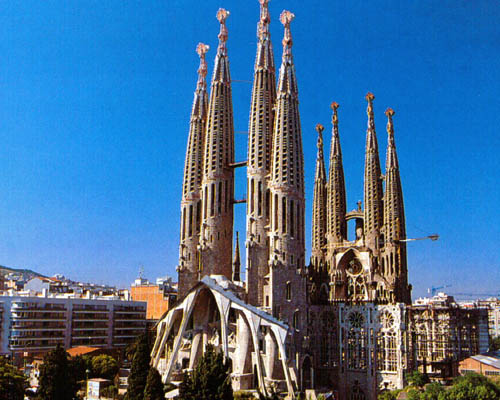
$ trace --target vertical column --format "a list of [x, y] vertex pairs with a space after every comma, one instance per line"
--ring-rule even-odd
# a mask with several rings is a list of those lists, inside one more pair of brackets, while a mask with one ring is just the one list
[[228, 35], [226, 24], [229, 12], [220, 8], [216, 15], [220, 23], [219, 43], [215, 60], [215, 65], [212, 79], [204, 151], [204, 161], [202, 185], [202, 192], [205, 200], [200, 239], [201, 263], [201, 276], [213, 274], [221, 274], [231, 279], [232, 269], [233, 198], [234, 186], [234, 172], [232, 166], [234, 162], [234, 135], [232, 101], [231, 82], [226, 44]]
[[264, 278], [269, 272], [268, 262], [269, 254], [268, 242], [270, 209], [270, 194], [268, 184], [268, 177], [270, 170], [274, 114], [273, 108], [276, 100], [276, 86], [274, 56], [269, 29], [270, 21], [268, 6], [268, 0], [259, 0], [260, 6], [260, 18], [257, 29], [258, 44], [254, 70], [254, 75], [249, 122], [247, 178], [247, 232], [246, 245], [247, 249], [246, 274], [248, 297], [249, 303], [258, 306], [264, 306]]

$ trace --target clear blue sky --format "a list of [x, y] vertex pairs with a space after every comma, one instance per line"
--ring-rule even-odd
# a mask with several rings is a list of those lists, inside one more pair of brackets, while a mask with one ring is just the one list
[[[146, 276], [175, 275], [178, 253], [179, 200], [190, 109], [198, 64], [195, 46], [200, 40], [212, 46], [208, 54], [210, 77], [217, 42], [218, 24], [214, 15], [221, 5], [230, 10], [228, 46], [233, 80], [252, 80], [259, 9], [257, 1], [172, 1], [21, 1], [0, 3], [0, 264], [34, 269], [45, 274], [62, 273], [74, 279], [128, 286], [143, 264]], [[384, 108], [395, 108], [395, 131], [405, 198], [408, 237], [417, 237], [439, 232], [439, 242], [423, 241], [409, 244], [409, 276], [416, 295], [422, 295], [430, 285], [451, 284], [450, 292], [497, 292], [500, 288], [500, 220], [498, 216], [499, 186], [500, 3], [496, 0], [456, 1], [272, 0], [270, 6], [276, 62], [280, 63], [282, 30], [278, 15], [285, 7], [297, 14], [292, 26], [306, 164], [308, 220], [307, 233], [309, 237], [316, 136], [314, 125], [319, 122], [327, 126], [326, 145], [330, 142], [330, 103], [334, 100], [340, 104], [339, 114], [349, 210], [362, 196], [367, 90], [375, 94], [376, 126], [384, 165], [386, 140]], [[251, 84], [235, 82], [233, 88], [236, 131], [247, 131]], [[246, 136], [237, 133], [237, 160], [246, 158]], [[236, 228], [244, 232], [244, 205], [238, 205]], [[236, 197], [244, 197], [244, 170], [239, 171]]]

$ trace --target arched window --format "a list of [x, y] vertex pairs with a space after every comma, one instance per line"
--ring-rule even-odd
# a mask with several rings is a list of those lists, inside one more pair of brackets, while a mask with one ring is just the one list
[[291, 283], [289, 280], [286, 284], [286, 300], [290, 301], [291, 299], [292, 294], [291, 293]]
[[294, 312], [293, 317], [293, 325], [294, 329], [299, 330], [300, 326], [300, 315], [298, 310]]

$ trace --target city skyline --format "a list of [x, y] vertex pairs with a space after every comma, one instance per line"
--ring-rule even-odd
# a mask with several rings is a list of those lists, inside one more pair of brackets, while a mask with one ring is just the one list
[[[90, 8], [59, 3], [54, 9], [31, 5], [5, 5], [0, 40], [8, 44], [1, 82], [5, 90], [0, 98], [4, 145], [0, 154], [5, 166], [1, 186], [4, 197], [0, 218], [0, 264], [34, 269], [44, 274], [62, 273], [76, 280], [98, 280], [128, 287], [143, 264], [148, 277], [175, 275], [178, 253], [182, 168], [198, 59], [194, 50], [200, 40], [212, 46], [206, 57], [211, 77], [219, 27], [214, 15], [220, 5], [230, 9], [228, 50], [231, 66], [236, 132], [247, 131], [255, 37], [258, 6], [212, 2], [191, 7], [185, 2], [172, 2], [170, 6], [157, 4], [144, 8], [112, 2]], [[330, 144], [330, 102], [339, 102], [339, 132], [343, 151], [348, 211], [362, 198], [366, 113], [364, 96], [369, 90], [375, 94], [375, 122], [381, 150], [386, 144], [384, 109], [395, 108], [394, 124], [404, 193], [408, 238], [438, 233], [442, 238], [437, 242], [423, 241], [408, 245], [409, 282], [414, 285], [414, 297], [424, 294], [427, 287], [451, 284], [450, 292], [495, 292], [500, 280], [499, 261], [489, 237], [488, 221], [493, 219], [493, 238], [500, 233], [492, 200], [498, 197], [498, 160], [493, 149], [500, 139], [493, 133], [500, 119], [493, 109], [499, 84], [500, 57], [494, 51], [499, 29], [494, 23], [499, 10], [488, 0], [475, 7], [464, 2], [435, 6], [429, 2], [403, 7], [394, 1], [391, 6], [313, 2], [306, 9], [299, 1], [271, 1], [271, 30], [277, 60], [281, 55], [279, 14], [284, 7], [294, 12], [294, 57], [298, 75], [306, 176], [306, 255], [310, 255], [312, 190], [316, 149], [316, 122], [325, 125], [325, 147]], [[246, 135], [236, 133], [236, 161], [246, 160]], [[243, 198], [247, 188], [243, 168], [237, 171], [235, 198]], [[235, 206], [235, 230], [245, 232], [244, 205]], [[38, 33], [37, 43], [29, 33]], [[15, 25], [16, 17], [26, 24]]]

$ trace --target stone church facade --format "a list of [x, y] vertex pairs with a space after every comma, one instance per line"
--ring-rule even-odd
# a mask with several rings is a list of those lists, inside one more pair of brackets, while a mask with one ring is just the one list
[[[305, 259], [305, 212], [304, 167], [297, 81], [292, 51], [293, 43], [290, 25], [295, 15], [284, 10], [279, 18], [284, 27], [282, 58], [277, 79], [269, 27], [271, 21], [267, 0], [259, 0], [261, 9], [257, 32], [258, 40], [249, 121], [247, 162], [235, 162], [232, 98], [226, 23], [229, 12], [221, 8], [216, 15], [221, 26], [209, 94], [207, 88], [206, 44], [197, 45], [200, 62], [190, 121], [182, 194], [179, 265], [179, 300], [157, 325], [157, 336], [152, 355], [152, 363], [162, 374], [164, 381], [177, 382], [194, 367], [208, 344], [220, 348], [232, 363], [232, 382], [235, 389], [268, 391], [273, 388], [290, 394], [309, 389], [335, 392], [338, 399], [375, 399], [379, 391], [404, 387], [405, 373], [417, 368], [439, 374], [451, 374], [457, 360], [484, 349], [488, 315], [480, 310], [463, 310], [450, 304], [440, 308], [411, 306], [411, 287], [408, 283], [404, 204], [394, 134], [393, 109], [386, 110], [388, 143], [384, 175], [380, 165], [372, 93], [366, 96], [368, 118], [365, 155], [364, 198], [354, 210], [347, 212], [346, 197], [339, 129], [338, 104], [332, 103], [332, 128], [328, 173], [325, 167], [323, 145], [324, 127], [319, 124], [313, 202], [311, 259], [308, 266]], [[239, 242], [233, 259], [234, 168], [247, 167], [246, 258], [245, 282], [241, 280]], [[354, 240], [348, 240], [347, 224], [355, 220]]]

